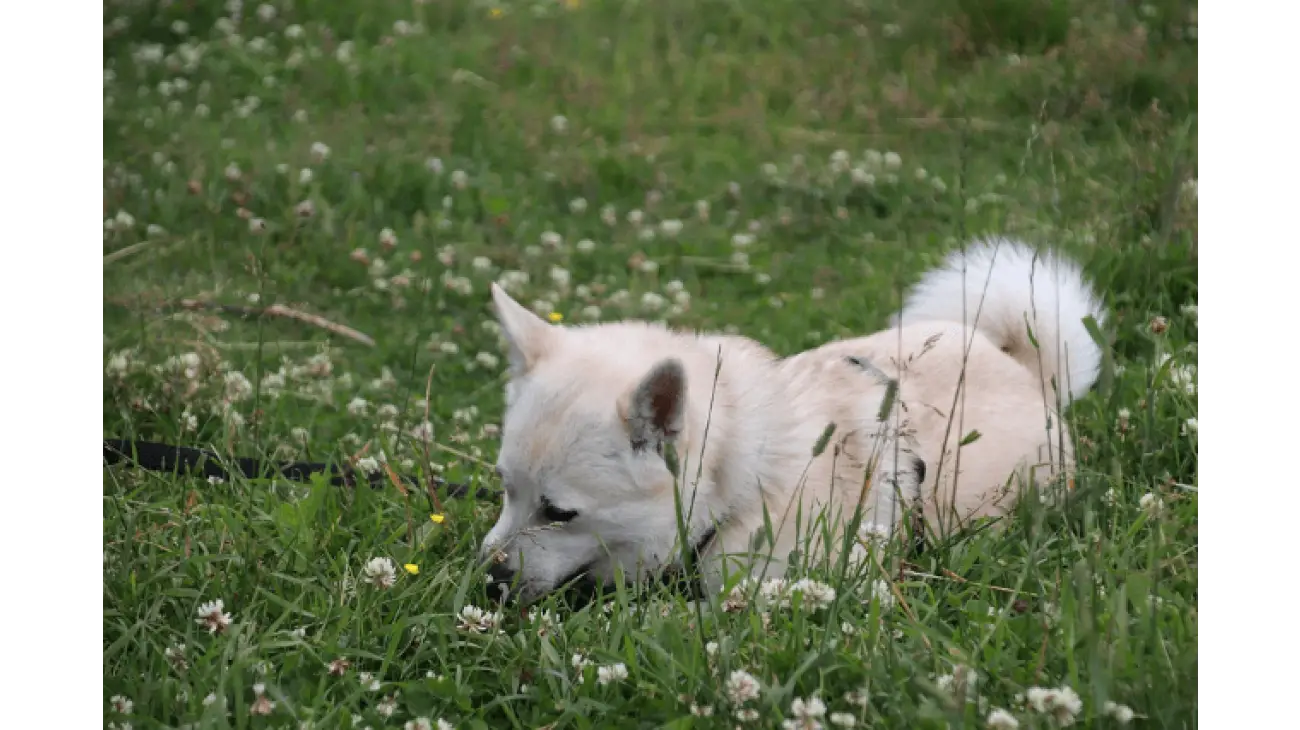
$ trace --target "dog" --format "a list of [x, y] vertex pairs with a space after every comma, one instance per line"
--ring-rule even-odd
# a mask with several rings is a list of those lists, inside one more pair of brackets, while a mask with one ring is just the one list
[[920, 515], [931, 529], [1006, 514], [1025, 484], [1043, 485], [1073, 465], [1070, 433], [1058, 414], [1067, 402], [1087, 394], [1097, 378], [1102, 352], [1085, 327], [1086, 318], [1105, 323], [1103, 307], [1076, 262], [1007, 238], [975, 239], [920, 279], [885, 332], [831, 343], [784, 359], [743, 336], [682, 332], [639, 320], [566, 327], [547, 323], [494, 284], [491, 296], [509, 359], [498, 473], [504, 486], [503, 510], [480, 547], [489, 565], [489, 592], [532, 602], [565, 585], [651, 575], [696, 559], [708, 589], [720, 590], [730, 567], [782, 576], [804, 530], [832, 537], [819, 554], [836, 555], [851, 517], [867, 533], [896, 537], [904, 511]]

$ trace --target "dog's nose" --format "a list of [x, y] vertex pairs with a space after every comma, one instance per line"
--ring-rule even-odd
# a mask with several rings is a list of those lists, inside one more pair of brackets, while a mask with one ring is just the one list
[[487, 594], [490, 600], [500, 603], [509, 595], [516, 573], [502, 564], [494, 564], [489, 567], [488, 573]]

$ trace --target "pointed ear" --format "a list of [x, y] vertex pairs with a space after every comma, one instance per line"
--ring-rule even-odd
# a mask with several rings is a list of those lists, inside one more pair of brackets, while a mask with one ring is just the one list
[[491, 287], [494, 309], [507, 345], [512, 377], [518, 377], [530, 371], [544, 355], [557, 333], [557, 329], [512, 299], [501, 286], [494, 282]]
[[630, 398], [624, 407], [629, 436], [634, 449], [650, 447], [656, 448], [663, 443], [672, 441], [681, 433], [684, 423], [687, 387], [683, 364], [678, 359], [666, 359], [656, 364], [631, 393]]

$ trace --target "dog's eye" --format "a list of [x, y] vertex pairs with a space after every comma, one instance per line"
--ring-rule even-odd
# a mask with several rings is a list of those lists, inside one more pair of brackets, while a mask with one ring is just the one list
[[573, 510], [567, 510], [557, 507], [544, 496], [541, 500], [542, 516], [549, 523], [566, 523], [571, 521], [577, 517], [579, 513]]

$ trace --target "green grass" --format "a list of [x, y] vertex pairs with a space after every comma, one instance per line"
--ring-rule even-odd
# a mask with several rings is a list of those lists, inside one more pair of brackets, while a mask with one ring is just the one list
[[[466, 728], [779, 727], [796, 699], [818, 695], [832, 711], [870, 727], [983, 727], [992, 708], [1008, 708], [1025, 728], [1053, 725], [1016, 698], [1032, 687], [1070, 686], [1082, 698], [1078, 727], [1115, 727], [1105, 702], [1131, 706], [1141, 727], [1193, 727], [1197, 710], [1196, 359], [1196, 5], [1034, 0], [689, 1], [552, 3], [298, 0], [265, 21], [250, 2], [229, 36], [220, 3], [105, 2], [104, 232], [104, 434], [209, 446], [230, 454], [322, 459], [382, 449], [395, 467], [491, 486], [502, 385], [499, 344], [489, 321], [488, 284], [510, 270], [529, 274], [518, 297], [574, 321], [648, 316], [695, 329], [733, 327], [784, 354], [883, 326], [907, 283], [965, 236], [994, 231], [1055, 244], [1082, 259], [1114, 312], [1106, 334], [1113, 359], [1097, 389], [1071, 409], [1083, 461], [1076, 488], [1061, 509], [1023, 509], [1001, 533], [964, 534], [933, 547], [896, 580], [898, 601], [869, 600], [878, 574], [841, 582], [829, 608], [703, 611], [664, 591], [619, 595], [608, 610], [545, 604], [560, 623], [546, 631], [512, 611], [494, 633], [458, 629], [461, 608], [487, 605], [474, 550], [495, 516], [487, 501], [447, 501], [441, 525], [428, 495], [247, 481], [220, 484], [116, 469], [104, 470], [104, 721], [138, 727], [397, 727], [423, 716]], [[297, 321], [167, 309], [181, 299], [296, 307], [367, 334], [372, 347]], [[762, 683], [754, 721], [741, 724], [727, 698], [726, 677], [743, 668]], [[227, 631], [211, 635], [195, 622], [199, 604], [217, 598], [234, 617]], [[361, 570], [374, 557], [392, 558], [400, 574], [388, 591], [365, 585]], [[628, 678], [605, 685], [570, 661], [579, 652], [596, 665], [626, 664]], [[978, 674], [968, 703], [940, 681], [960, 663]], [[409, 435], [427, 411], [437, 445], [428, 450]], [[250, 715], [256, 683], [275, 704], [270, 716]], [[114, 695], [133, 701], [130, 717], [113, 709]], [[342, 677], [326, 671], [340, 657], [351, 663]], [[837, 149], [859, 173], [834, 169]]]

